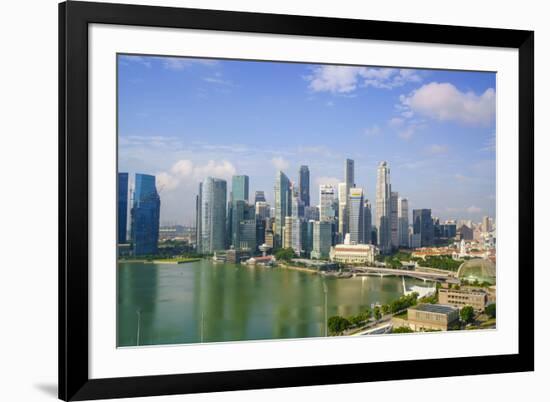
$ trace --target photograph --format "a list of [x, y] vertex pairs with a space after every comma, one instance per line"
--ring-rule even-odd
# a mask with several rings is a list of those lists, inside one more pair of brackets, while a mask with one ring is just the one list
[[292, 62], [281, 60], [251, 60], [117, 53], [117, 207], [117, 259], [114, 263], [117, 283], [116, 347], [131, 347], [293, 339], [386, 336], [423, 336], [436, 331], [444, 342], [450, 331], [498, 331], [496, 305], [497, 282], [496, 261], [497, 159], [496, 72]]

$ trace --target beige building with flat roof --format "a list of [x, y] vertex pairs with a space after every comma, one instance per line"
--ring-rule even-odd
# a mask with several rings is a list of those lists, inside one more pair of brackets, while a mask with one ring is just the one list
[[414, 331], [437, 330], [446, 331], [454, 323], [458, 321], [459, 317], [459, 311], [457, 308], [446, 305], [436, 304], [420, 304], [409, 308], [408, 307], [406, 324]]
[[479, 311], [485, 308], [487, 301], [487, 294], [481, 290], [459, 289], [440, 288], [438, 294], [438, 302], [441, 304], [449, 305], [460, 308], [468, 305]]
[[370, 264], [374, 263], [376, 255], [378, 254], [378, 249], [376, 246], [368, 244], [339, 244], [331, 248], [330, 253], [330, 260], [334, 262], [354, 264]]

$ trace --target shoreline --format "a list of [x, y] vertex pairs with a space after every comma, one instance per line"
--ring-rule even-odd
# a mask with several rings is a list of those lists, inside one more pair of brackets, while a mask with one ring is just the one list
[[173, 265], [182, 264], [201, 261], [201, 258], [191, 258], [187, 259], [176, 259], [172, 260], [168, 259], [148, 260], [144, 259], [138, 259], [118, 260], [117, 263], [135, 263], [148, 264], [146, 263], [155, 264], [160, 264]]

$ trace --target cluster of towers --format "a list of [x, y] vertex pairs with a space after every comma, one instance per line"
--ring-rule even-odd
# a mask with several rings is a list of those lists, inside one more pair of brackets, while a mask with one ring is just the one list
[[331, 184], [320, 184], [319, 189], [319, 202], [317, 206], [311, 205], [309, 167], [303, 164], [299, 169], [297, 183], [291, 181], [283, 171], [278, 171], [275, 177], [273, 206], [267, 204], [264, 191], [257, 191], [253, 200], [249, 199], [249, 177], [245, 175], [233, 176], [228, 198], [227, 181], [209, 176], [199, 186], [199, 192], [196, 198], [196, 214], [197, 248], [200, 252], [208, 253], [230, 248], [257, 252], [259, 246], [264, 244], [272, 248], [292, 248], [297, 255], [315, 258], [327, 257], [332, 245], [347, 242], [351, 244], [376, 244], [383, 254], [400, 247], [410, 247], [411, 237], [421, 245], [426, 245], [433, 240], [428, 238], [433, 231], [428, 226], [433, 225], [429, 209], [413, 211], [413, 229], [409, 228], [408, 198], [400, 198], [397, 192], [392, 190], [388, 162], [381, 162], [377, 169], [376, 200], [376, 214], [373, 220], [372, 207], [364, 189], [356, 186], [354, 161], [346, 158], [344, 168], [344, 181], [335, 186]]

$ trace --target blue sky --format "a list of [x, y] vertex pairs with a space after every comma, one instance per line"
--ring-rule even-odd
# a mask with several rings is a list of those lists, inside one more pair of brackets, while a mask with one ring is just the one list
[[377, 164], [384, 159], [390, 164], [392, 190], [409, 199], [409, 209], [431, 208], [433, 217], [480, 220], [483, 215], [495, 216], [496, 163], [495, 148], [495, 101], [496, 77], [494, 73], [304, 64], [293, 63], [195, 59], [120, 55], [118, 65], [119, 171], [155, 174], [161, 197], [161, 222], [192, 224], [194, 217], [194, 198], [200, 181], [209, 175], [229, 179], [234, 174], [249, 174], [252, 197], [255, 190], [265, 190], [269, 202], [273, 199], [274, 174], [280, 168], [293, 180], [297, 180], [299, 166], [304, 163], [310, 167], [312, 204], [318, 203], [319, 184], [335, 184], [343, 179], [345, 157], [355, 159], [356, 183], [366, 191], [367, 198], [374, 200]]

